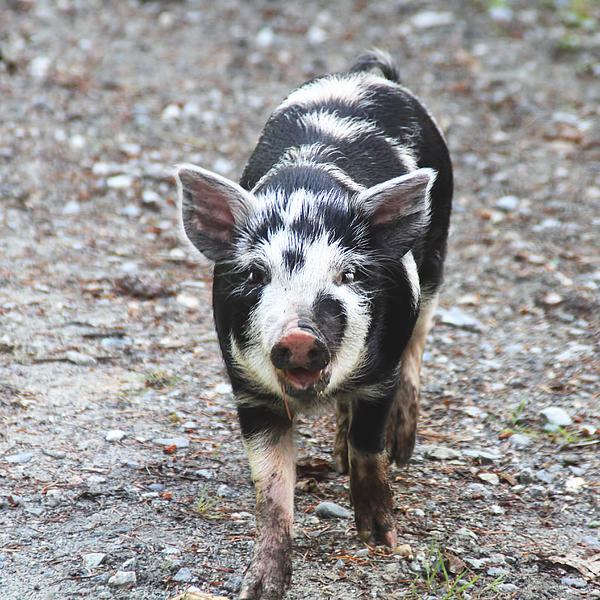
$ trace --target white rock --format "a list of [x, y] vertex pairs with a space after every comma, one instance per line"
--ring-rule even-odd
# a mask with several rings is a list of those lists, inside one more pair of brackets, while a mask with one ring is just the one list
[[435, 446], [427, 451], [426, 454], [427, 458], [438, 460], [451, 460], [460, 457], [460, 453], [454, 449], [444, 446]]
[[79, 134], [75, 134], [69, 138], [69, 145], [72, 149], [76, 150], [80, 150], [86, 146], [86, 142], [85, 138], [81, 135]]
[[545, 418], [548, 424], [555, 426], [567, 426], [572, 424], [572, 419], [566, 411], [560, 407], [551, 406], [546, 408], [542, 410], [540, 414]]
[[74, 351], [67, 351], [66, 356], [67, 360], [72, 363], [81, 366], [91, 366], [97, 364], [97, 360], [92, 356], [80, 352]]
[[328, 36], [326, 31], [317, 25], [313, 25], [307, 30], [306, 37], [310, 45], [317, 45], [321, 44], [326, 41]]
[[39, 80], [43, 80], [47, 76], [50, 66], [52, 62], [49, 56], [38, 56], [32, 60], [29, 66], [29, 72], [31, 76], [35, 79]]
[[584, 478], [577, 476], [570, 476], [565, 482], [565, 488], [570, 492], [574, 493], [578, 493], [587, 483]]
[[81, 212], [81, 208], [79, 203], [74, 200], [69, 200], [64, 206], [62, 210], [62, 215], [77, 215]]
[[106, 554], [102, 553], [89, 553], [85, 555], [84, 554], [83, 558], [84, 568], [92, 570], [98, 568], [102, 564], [106, 557]]
[[152, 440], [152, 442], [159, 445], [167, 446], [175, 446], [178, 448], [189, 448], [189, 439], [182, 437], [174, 437], [172, 438], [156, 438]]
[[467, 330], [479, 332], [483, 330], [483, 324], [475, 318], [469, 315], [464, 311], [457, 307], [445, 308], [439, 307], [438, 312], [442, 323], [448, 325]]
[[108, 178], [106, 182], [107, 186], [112, 189], [120, 190], [129, 188], [133, 183], [134, 179], [131, 175], [123, 174], [119, 174]]
[[134, 571], [117, 571], [114, 576], [110, 577], [108, 581], [108, 586], [119, 587], [128, 587], [135, 586], [137, 582], [136, 575]]
[[196, 309], [199, 307], [200, 303], [197, 297], [183, 292], [176, 296], [176, 301], [183, 306], [190, 309]]
[[266, 48], [271, 47], [275, 39], [275, 34], [273, 30], [268, 27], [263, 27], [258, 33], [256, 37], [256, 42], [258, 46], [262, 48]]
[[181, 109], [178, 105], [174, 104], [169, 104], [171, 105], [166, 106], [162, 112], [161, 117], [162, 121], [169, 121], [176, 120], [180, 118], [182, 113]]
[[120, 441], [125, 437], [126, 433], [127, 432], [118, 429], [106, 431], [105, 440], [109, 442]]
[[426, 29], [441, 26], [452, 24], [454, 21], [454, 15], [450, 12], [423, 11], [414, 15], [410, 20], [410, 22], [415, 29]]
[[519, 205], [519, 197], [508, 195], [510, 196], [504, 196], [498, 199], [495, 205], [495, 208], [502, 211], [511, 212], [517, 210]]
[[224, 395], [233, 393], [232, 392], [232, 386], [228, 383], [223, 382], [217, 385], [216, 385], [214, 389], [217, 394], [222, 394]]
[[184, 250], [180, 248], [172, 248], [169, 252], [169, 259], [175, 261], [185, 260], [186, 254]]
[[499, 478], [497, 474], [493, 473], [478, 473], [478, 478], [487, 483], [489, 483], [494, 486], [499, 485]]

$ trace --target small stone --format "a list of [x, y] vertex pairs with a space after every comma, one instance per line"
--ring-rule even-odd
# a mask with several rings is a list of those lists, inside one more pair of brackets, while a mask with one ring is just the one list
[[189, 309], [197, 309], [200, 305], [199, 299], [195, 296], [182, 292], [176, 296], [176, 301], [183, 306]]
[[198, 469], [194, 471], [194, 474], [205, 479], [210, 479], [214, 478], [215, 474], [214, 470], [208, 469]]
[[508, 196], [504, 196], [498, 199], [495, 205], [495, 209], [507, 212], [511, 212], [517, 210], [519, 203], [519, 198], [510, 195]]
[[76, 351], [68, 351], [66, 354], [66, 359], [70, 362], [79, 366], [92, 366], [97, 364], [97, 360], [93, 356], [83, 353]]
[[475, 569], [479, 570], [483, 568], [489, 563], [489, 559], [487, 558], [483, 558], [479, 559], [475, 558], [463, 558], [464, 562], [468, 564]]
[[460, 453], [454, 449], [444, 446], [436, 446], [429, 449], [426, 453], [426, 457], [430, 459], [439, 460], [451, 460], [460, 457]]
[[475, 318], [469, 315], [464, 311], [458, 307], [444, 308], [441, 307], [437, 309], [441, 322], [446, 325], [475, 332], [481, 332], [484, 328], [481, 322]]
[[527, 448], [532, 445], [532, 440], [528, 436], [523, 434], [515, 433], [509, 438], [509, 442], [510, 446], [518, 450], [522, 450]]
[[528, 484], [532, 483], [535, 479], [535, 475], [532, 469], [528, 467], [523, 467], [517, 475], [517, 480], [522, 484]]
[[47, 75], [49, 71], [51, 65], [51, 61], [50, 57], [46, 56], [38, 56], [33, 59], [29, 65], [29, 72], [32, 77], [37, 80], [43, 80]]
[[502, 597], [509, 597], [514, 592], [518, 590], [518, 586], [514, 584], [506, 583], [502, 583], [504, 584], [499, 584], [497, 589], [502, 595]]
[[184, 117], [193, 119], [201, 116], [202, 112], [202, 108], [198, 102], [191, 100], [186, 103], [183, 107], [182, 114], [183, 112]]
[[394, 553], [404, 558], [411, 559], [413, 558], [413, 554], [411, 546], [407, 544], [400, 544], [393, 549]]
[[174, 104], [169, 104], [171, 105], [166, 106], [162, 112], [161, 117], [162, 121], [171, 121], [179, 119], [181, 116], [181, 109], [178, 105]]
[[131, 587], [136, 585], [137, 581], [136, 575], [134, 571], [117, 571], [114, 576], [110, 577], [108, 581], [108, 586], [119, 587]]
[[273, 30], [268, 27], [264, 27], [257, 33], [256, 38], [256, 43], [259, 47], [264, 48], [271, 47], [275, 39], [275, 34]]
[[180, 568], [176, 574], [172, 577], [173, 581], [184, 583], [191, 581], [193, 577], [190, 569], [186, 567]]
[[542, 410], [540, 414], [546, 419], [548, 425], [559, 427], [563, 427], [572, 424], [572, 419], [569, 415], [563, 408], [559, 407], [552, 406], [546, 408]]
[[142, 212], [140, 207], [134, 204], [130, 204], [125, 206], [118, 211], [121, 215], [133, 218], [136, 218], [140, 216]]
[[422, 509], [418, 508], [408, 508], [406, 512], [408, 515], [413, 516], [419, 519], [424, 519], [425, 517], [425, 513]]
[[214, 391], [218, 394], [226, 395], [232, 393], [232, 388], [231, 384], [222, 382], [224, 383], [220, 383], [215, 386]]
[[314, 46], [321, 44], [328, 38], [327, 32], [322, 28], [317, 25], [313, 25], [307, 30], [306, 37], [309, 43]]
[[498, 515], [502, 515], [506, 513], [506, 510], [502, 507], [500, 505], [494, 504], [489, 507], [490, 512], [493, 514]]
[[110, 430], [106, 433], [105, 438], [106, 441], [111, 442], [120, 441], [125, 437], [126, 433], [127, 432], [117, 429], [113, 430]]
[[103, 553], [90, 553], [83, 556], [83, 561], [85, 569], [93, 570], [98, 568], [104, 561], [107, 555]]
[[586, 480], [582, 477], [576, 476], [570, 476], [565, 482], [565, 486], [566, 490], [572, 493], [578, 493], [581, 489], [583, 487], [587, 484]]
[[498, 577], [505, 576], [509, 574], [509, 572], [507, 569], [500, 567], [489, 567], [487, 571], [487, 574], [492, 577]]
[[497, 474], [493, 473], [478, 473], [478, 478], [485, 482], [495, 486], [500, 484], [499, 483], [499, 478]]
[[84, 148], [86, 144], [86, 140], [83, 136], [79, 134], [75, 134], [69, 138], [69, 146], [74, 150], [80, 150]]
[[420, 30], [452, 24], [454, 21], [454, 15], [450, 12], [423, 11], [414, 15], [410, 20], [410, 22], [414, 28]]
[[587, 583], [584, 579], [576, 577], [566, 576], [561, 578], [561, 584], [578, 589], [583, 589], [587, 587]]
[[110, 189], [121, 190], [126, 189], [132, 186], [134, 179], [131, 175], [124, 174], [121, 174], [106, 178], [106, 184]]
[[169, 259], [173, 261], [181, 261], [185, 259], [186, 258], [186, 254], [184, 250], [180, 248], [172, 248], [169, 252]]
[[543, 296], [541, 302], [547, 306], [555, 306], [563, 302], [564, 298], [559, 294], [555, 292], [550, 292]]
[[189, 439], [182, 437], [175, 437], [173, 438], [156, 438], [151, 441], [155, 444], [166, 446], [175, 446], [178, 448], [189, 448]]
[[61, 211], [63, 215], [77, 215], [81, 212], [81, 208], [79, 203], [75, 200], [71, 200], [66, 203]]
[[123, 563], [120, 570], [124, 572], [130, 571], [134, 571], [136, 569], [137, 565], [137, 557], [133, 557], [129, 559], [123, 562]]
[[235, 497], [239, 495], [237, 491], [229, 486], [225, 484], [221, 484], [217, 489], [217, 496], [226, 498], [230, 498]]
[[339, 505], [332, 502], [325, 501], [318, 504], [315, 508], [315, 513], [318, 517], [323, 518], [348, 518], [352, 517], [352, 512]]
[[7, 456], [3, 459], [7, 462], [13, 464], [23, 464], [29, 462], [33, 457], [33, 453], [27, 452], [20, 453], [13, 455]]
[[592, 536], [585, 536], [582, 538], [582, 542], [587, 545], [587, 547], [595, 549], [600, 549], [600, 540], [598, 537]]

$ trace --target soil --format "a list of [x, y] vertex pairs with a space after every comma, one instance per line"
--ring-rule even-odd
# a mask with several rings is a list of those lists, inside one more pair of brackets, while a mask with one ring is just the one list
[[333, 415], [300, 421], [298, 428], [298, 476], [293, 583], [287, 599], [511, 598], [520, 600], [600, 598], [600, 233], [600, 8], [594, 0], [494, 1], [479, 0], [279, 3], [270, 1], [3, 0], [0, 23], [0, 597], [8, 600], [66, 598], [167, 599], [189, 589], [235, 598], [254, 543], [253, 492], [230, 391], [216, 344], [210, 305], [211, 269], [187, 248], [179, 236], [171, 168], [178, 162], [193, 162], [237, 179], [269, 112], [298, 84], [318, 74], [345, 69], [365, 48], [384, 47], [398, 60], [405, 83], [424, 99], [446, 133], [453, 157], [457, 185], [445, 286], [424, 361], [420, 432], [415, 453], [406, 469], [392, 468], [400, 546], [394, 550], [367, 547], [358, 542], [351, 518], [317, 518], [313, 508], [324, 499], [349, 508], [347, 477], [337, 475], [332, 467]]

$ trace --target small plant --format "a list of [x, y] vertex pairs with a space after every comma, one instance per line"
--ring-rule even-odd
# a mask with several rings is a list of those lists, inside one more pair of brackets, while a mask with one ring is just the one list
[[[466, 570], [455, 576], [449, 573], [442, 552], [438, 546], [432, 543], [430, 549], [430, 556], [424, 566], [426, 576], [417, 578], [411, 585], [412, 596], [417, 600], [428, 598], [433, 594], [438, 598], [445, 600], [467, 600], [471, 598], [486, 598], [482, 594], [487, 591], [494, 591], [505, 575], [500, 576], [481, 590], [481, 594], [474, 595], [463, 593], [468, 589], [475, 585], [481, 577], [481, 575], [474, 576]], [[421, 590], [425, 592], [425, 596], [420, 595]]]
[[200, 496], [196, 502], [195, 509], [197, 513], [205, 518], [212, 519], [218, 519], [222, 517], [215, 513], [211, 514], [210, 512], [212, 508], [216, 505], [216, 499], [209, 497], [206, 491], [206, 488], [203, 488], [200, 494]]

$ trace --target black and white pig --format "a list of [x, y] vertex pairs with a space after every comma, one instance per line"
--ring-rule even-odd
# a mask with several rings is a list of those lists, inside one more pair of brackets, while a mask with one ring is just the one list
[[295, 485], [294, 417], [299, 414], [312, 414], [336, 405], [337, 419], [335, 458], [338, 471], [348, 472], [357, 532], [361, 540], [395, 545], [396, 537], [393, 496], [387, 475], [389, 461], [404, 463], [410, 458], [415, 442], [421, 360], [442, 279], [453, 188], [452, 166], [443, 136], [424, 105], [399, 82], [399, 73], [387, 55], [376, 50], [363, 55], [348, 72], [316, 78], [291, 93], [272, 113], [238, 184], [192, 164], [179, 166], [176, 176], [184, 232], [195, 247], [214, 263], [213, 306], [219, 342], [235, 396], [240, 424], [255, 487], [257, 535], [252, 560], [242, 585], [241, 599], [280, 599], [291, 578], [291, 536]]

